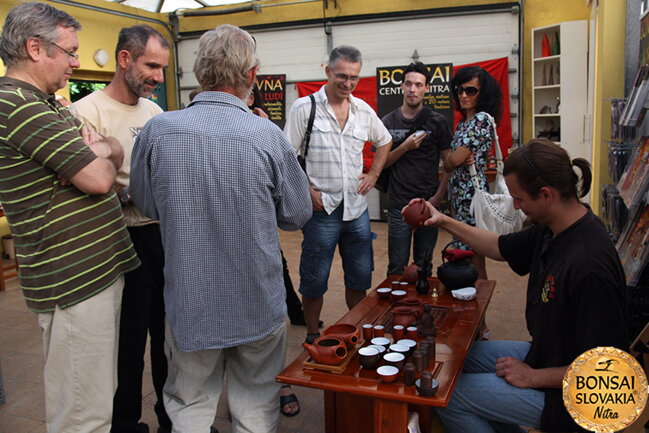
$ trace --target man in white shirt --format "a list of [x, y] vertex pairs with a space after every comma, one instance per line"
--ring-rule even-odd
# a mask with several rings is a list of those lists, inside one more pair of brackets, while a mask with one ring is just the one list
[[157, 400], [154, 407], [158, 418], [159, 433], [171, 432], [171, 425], [162, 401], [162, 391], [167, 375], [167, 362], [164, 352], [164, 255], [158, 222], [144, 216], [131, 200], [128, 191], [131, 163], [131, 154], [136, 137], [147, 121], [163, 111], [156, 103], [146, 98], [150, 97], [155, 86], [164, 81], [164, 69], [168, 66], [169, 44], [158, 31], [146, 25], [138, 25], [120, 30], [116, 50], [116, 72], [111, 82], [105, 89], [96, 91], [71, 105], [71, 112], [99, 134], [117, 137], [125, 152], [124, 164], [118, 172], [115, 187], [122, 203], [122, 209], [131, 239], [142, 265], [138, 268], [126, 274], [121, 313], [118, 362], [118, 385], [114, 400], [111, 433], [148, 433], [149, 427], [140, 421], [142, 406], [142, 382], [147, 333], [151, 336], [151, 354], [152, 377]]
[[[331, 51], [325, 71], [329, 81], [314, 95], [316, 108], [314, 121], [306, 155], [306, 172], [310, 182], [313, 216], [303, 228], [304, 239], [300, 267], [300, 287], [307, 330], [307, 342], [311, 342], [319, 336], [318, 323], [335, 248], [339, 247], [345, 273], [345, 295], [347, 305], [350, 309], [364, 298], [366, 290], [370, 288], [373, 263], [372, 236], [367, 208], [366, 195], [374, 185], [391, 149], [391, 135], [368, 104], [351, 95], [359, 80], [362, 58], [359, 49], [342, 45]], [[305, 155], [304, 138], [311, 109], [311, 99], [305, 96], [294, 103], [288, 116], [285, 132], [297, 154]], [[373, 163], [368, 172], [363, 174], [362, 150], [366, 141], [372, 142], [377, 149]]]

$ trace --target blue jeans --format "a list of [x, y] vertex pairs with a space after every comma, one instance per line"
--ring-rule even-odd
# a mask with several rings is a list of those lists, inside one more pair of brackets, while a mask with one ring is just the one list
[[529, 351], [530, 343], [511, 341], [481, 341], [475, 342], [466, 360], [462, 373], [458, 379], [447, 408], [434, 408], [443, 423], [447, 433], [488, 433], [510, 431], [520, 431], [517, 426], [521, 425], [537, 429], [540, 428], [541, 415], [544, 407], [544, 392], [529, 388], [520, 388], [510, 385], [502, 378], [495, 375], [495, 363], [498, 358], [509, 356], [523, 360]]
[[373, 269], [372, 233], [370, 224], [369, 215], [367, 210], [355, 220], [347, 221], [342, 221], [343, 209], [342, 202], [330, 215], [325, 211], [314, 211], [312, 217], [303, 228], [303, 234], [302, 251], [300, 263], [300, 285], [299, 292], [307, 298], [316, 299], [322, 297], [328, 288], [328, 281], [335, 248], [339, 247], [344, 273], [345, 287], [354, 290], [365, 291], [371, 287], [371, 276]]
[[413, 260], [418, 267], [422, 267], [425, 255], [428, 250], [434, 248], [437, 240], [438, 232], [438, 227], [420, 227], [413, 233], [412, 228], [404, 222], [401, 213], [401, 209], [393, 208], [388, 209], [388, 246], [389, 262], [387, 272], [388, 275], [395, 274], [402, 274], [404, 266], [408, 265], [410, 255], [411, 239], [414, 238], [413, 253]]

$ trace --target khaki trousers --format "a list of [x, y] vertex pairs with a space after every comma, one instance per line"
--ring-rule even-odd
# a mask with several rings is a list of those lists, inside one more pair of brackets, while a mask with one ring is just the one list
[[115, 283], [103, 291], [73, 306], [63, 309], [58, 308], [52, 313], [38, 313], [38, 321], [43, 333], [43, 343], [45, 358], [44, 379], [45, 387], [46, 420], [48, 433], [110, 433], [113, 398], [117, 384], [116, 375], [117, 350], [120, 309], [124, 277], [120, 276]]
[[168, 375], [164, 390], [164, 404], [173, 426], [172, 433], [208, 433], [215, 417], [219, 399], [225, 377], [227, 377], [227, 399], [232, 421], [232, 433], [271, 433], [277, 430], [279, 410], [279, 393], [280, 385], [274, 379], [284, 368], [286, 341], [286, 331], [284, 323], [262, 340], [225, 349], [216, 349], [193, 352], [183, 352], [178, 349], [167, 322], [165, 342], [168, 364]]

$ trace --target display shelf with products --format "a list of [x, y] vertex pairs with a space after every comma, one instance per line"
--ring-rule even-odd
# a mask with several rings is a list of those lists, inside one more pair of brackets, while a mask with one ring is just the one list
[[[604, 215], [608, 220], [610, 233], [614, 236], [619, 233], [616, 246], [625, 274], [630, 293], [646, 281], [647, 265], [649, 258], [649, 122], [644, 116], [649, 104], [649, 66], [645, 65], [640, 67], [628, 99], [611, 99], [612, 140], [609, 144], [609, 172], [615, 184], [614, 188], [607, 186], [602, 187], [604, 202]], [[619, 226], [625, 218], [627, 222], [620, 232]], [[630, 140], [636, 135], [640, 137], [635, 143]]]
[[584, 128], [586, 115], [587, 87], [587, 21], [569, 21], [549, 26], [532, 29], [532, 63], [533, 131], [534, 137], [550, 139], [565, 148], [572, 157], [582, 157], [590, 161], [591, 157], [590, 147], [584, 141]]

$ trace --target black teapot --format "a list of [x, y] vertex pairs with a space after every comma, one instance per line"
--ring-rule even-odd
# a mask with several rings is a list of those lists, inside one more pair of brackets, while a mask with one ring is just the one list
[[454, 290], [466, 287], [474, 286], [475, 282], [478, 277], [478, 271], [471, 261], [474, 255], [473, 251], [458, 249], [447, 249], [452, 245], [460, 241], [455, 240], [446, 245], [442, 251], [442, 258], [443, 264], [437, 268], [437, 276], [440, 282], [449, 290]]

